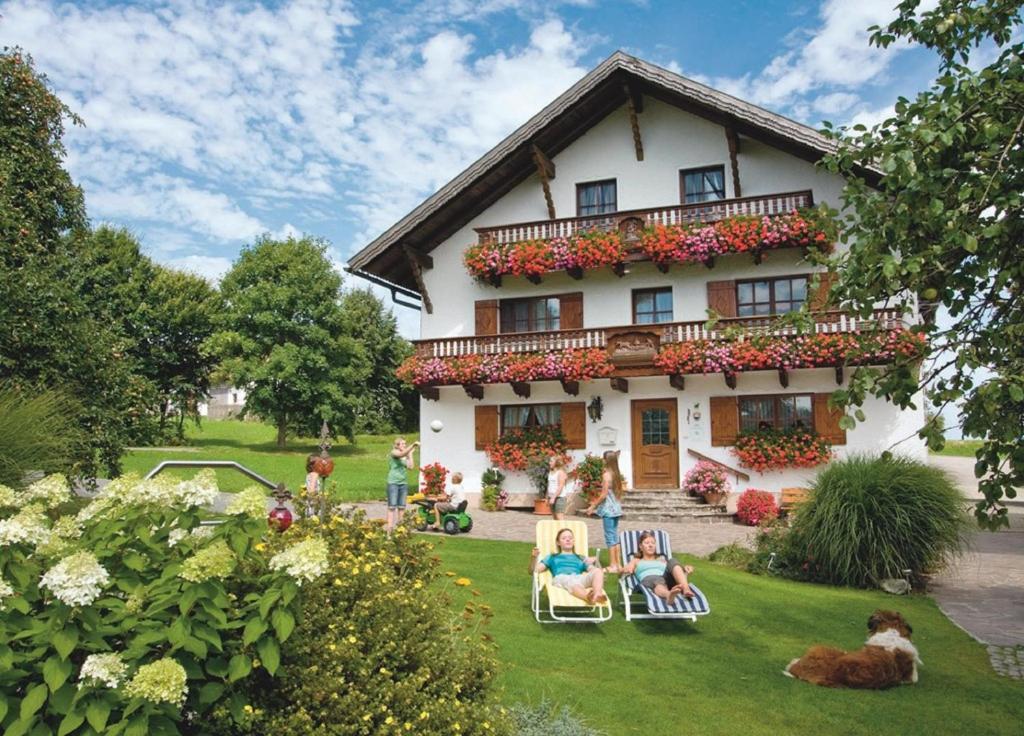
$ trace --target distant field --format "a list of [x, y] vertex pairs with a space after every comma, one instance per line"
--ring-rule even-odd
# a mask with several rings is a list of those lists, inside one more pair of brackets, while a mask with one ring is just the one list
[[983, 443], [979, 440], [947, 440], [943, 450], [935, 454], [947, 456], [974, 457], [976, 451]]
[[[317, 438], [290, 438], [286, 447], [282, 449], [275, 447], [276, 429], [261, 423], [230, 420], [210, 421], [188, 429], [186, 447], [131, 450], [123, 459], [125, 472], [135, 472], [143, 475], [163, 460], [228, 460], [238, 462], [273, 482], [283, 482], [293, 492], [303, 484], [305, 476], [305, 460], [308, 454], [319, 451]], [[335, 470], [328, 482], [328, 490], [337, 500], [350, 501], [380, 500], [384, 498], [387, 460], [394, 436], [360, 435], [354, 445], [342, 440], [329, 451], [335, 462]], [[235, 492], [251, 484], [251, 480], [233, 470], [218, 471], [218, 482], [222, 491]], [[193, 476], [197, 470], [183, 469], [168, 472], [184, 478]], [[408, 473], [410, 487], [416, 487], [417, 472]], [[411, 443], [418, 435], [406, 435]]]

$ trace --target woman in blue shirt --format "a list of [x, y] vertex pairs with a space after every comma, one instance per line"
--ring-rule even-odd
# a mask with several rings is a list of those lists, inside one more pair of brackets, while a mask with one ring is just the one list
[[596, 557], [582, 557], [574, 552], [574, 536], [571, 530], [566, 528], [558, 531], [556, 535], [556, 545], [557, 553], [549, 555], [542, 560], [538, 561], [540, 550], [535, 547], [532, 554], [530, 568], [531, 572], [543, 572], [549, 569], [553, 576], [552, 584], [591, 604], [602, 604], [608, 601], [604, 588], [604, 570], [598, 566]]

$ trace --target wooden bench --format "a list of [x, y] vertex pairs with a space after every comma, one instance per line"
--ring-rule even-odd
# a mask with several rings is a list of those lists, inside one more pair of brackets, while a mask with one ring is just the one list
[[809, 494], [809, 489], [800, 487], [793, 488], [782, 488], [779, 509], [781, 514], [787, 514], [798, 505], [806, 500]]

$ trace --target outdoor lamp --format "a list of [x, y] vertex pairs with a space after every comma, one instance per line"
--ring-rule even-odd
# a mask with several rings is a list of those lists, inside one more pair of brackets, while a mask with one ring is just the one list
[[279, 483], [272, 495], [277, 502], [277, 506], [268, 513], [268, 523], [271, 529], [275, 529], [279, 532], [283, 532], [289, 528], [293, 521], [293, 516], [291, 512], [285, 505], [286, 502], [292, 499], [292, 495], [286, 488], [283, 483]]
[[603, 403], [600, 396], [594, 396], [587, 407], [587, 412], [592, 422], [596, 423], [598, 421], [602, 418], [603, 410]]

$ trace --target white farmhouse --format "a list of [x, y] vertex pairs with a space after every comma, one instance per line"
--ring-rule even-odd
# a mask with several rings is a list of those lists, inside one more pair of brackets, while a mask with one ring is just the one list
[[[741, 434], [806, 429], [831, 444], [837, 456], [856, 451], [880, 451], [914, 434], [924, 416], [871, 398], [865, 405], [866, 420], [845, 432], [825, 402], [857, 362], [881, 362], [906, 334], [901, 315], [881, 309], [868, 321], [829, 311], [820, 279], [805, 256], [814, 228], [792, 236], [803, 220], [791, 213], [825, 203], [838, 207], [843, 180], [814, 167], [831, 143], [812, 129], [620, 52], [613, 55], [351, 259], [350, 271], [392, 289], [392, 295], [421, 305], [421, 335], [412, 372], [421, 393], [422, 464], [437, 461], [464, 474], [466, 491], [480, 490], [480, 474], [492, 464], [483, 449], [518, 427], [559, 426], [576, 459], [616, 448], [630, 489], [677, 489], [685, 472], [702, 458], [727, 466], [735, 489], [805, 486], [817, 468], [789, 467], [759, 471], [742, 463], [733, 448]], [[793, 329], [772, 328], [779, 314], [799, 309], [806, 301], [815, 311], [815, 338], [794, 339]], [[505, 487], [511, 492], [532, 493], [524, 473], [511, 473]], [[884, 347], [855, 353], [848, 346], [866, 335]], [[903, 453], [923, 457], [925, 447], [915, 438], [898, 446]], [[709, 308], [723, 317], [711, 329], [707, 325]], [[428, 430], [434, 419], [445, 425], [439, 434]], [[742, 350], [760, 345], [753, 358]]]

